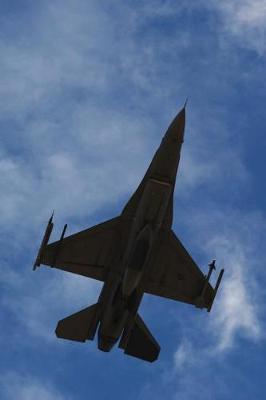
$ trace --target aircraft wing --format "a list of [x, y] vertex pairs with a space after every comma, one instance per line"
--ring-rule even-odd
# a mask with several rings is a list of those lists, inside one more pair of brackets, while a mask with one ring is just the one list
[[160, 234], [160, 242], [154, 254], [151, 267], [148, 273], [148, 277], [146, 281], [145, 292], [149, 294], [160, 296], [187, 303], [193, 304], [201, 308], [205, 307], [209, 310], [215, 295], [215, 291], [209, 283], [206, 283], [205, 277], [197, 265], [191, 257], [172, 230]]
[[102, 281], [104, 281], [111, 264], [113, 256], [120, 241], [119, 226], [119, 217], [118, 217], [100, 224], [47, 245], [45, 242], [45, 236], [35, 263], [34, 269], [41, 264], [47, 265], [53, 267], [69, 272], [81, 275]]

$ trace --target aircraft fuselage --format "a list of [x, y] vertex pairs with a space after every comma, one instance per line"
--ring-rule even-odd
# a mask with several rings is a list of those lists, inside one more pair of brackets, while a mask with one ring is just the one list
[[[103, 302], [102, 313], [98, 335], [98, 347], [104, 351], [109, 351], [117, 341], [121, 335], [123, 330], [133, 322], [144, 293], [143, 286], [146, 271], [149, 266], [154, 244], [158, 233], [163, 223], [165, 214], [172, 199], [173, 187], [169, 183], [153, 179], [150, 179], [145, 186], [137, 211], [132, 221], [129, 236], [125, 250], [121, 260], [121, 274], [117, 274], [106, 281], [99, 299], [107, 299]], [[103, 295], [105, 291], [109, 293], [108, 297]], [[110, 291], [113, 293], [110, 297]]]

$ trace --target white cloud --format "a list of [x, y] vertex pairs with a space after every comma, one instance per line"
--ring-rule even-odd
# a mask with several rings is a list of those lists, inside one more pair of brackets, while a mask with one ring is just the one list
[[[101, 284], [95, 281], [78, 276], [54, 270], [44, 271], [38, 270], [34, 273], [29, 270], [16, 271], [5, 263], [1, 263], [0, 268], [1, 272], [0, 283], [9, 290], [1, 292], [1, 306], [3, 314], [5, 313], [7, 321], [12, 314], [25, 333], [24, 338], [25, 342], [31, 342], [33, 336], [38, 341], [46, 341], [52, 343], [55, 339], [54, 330], [59, 319], [61, 319], [97, 301]], [[17, 330], [11, 331], [11, 335], [17, 336]], [[6, 339], [2, 335], [2, 340]]]
[[[266, 4], [265, 0], [252, 0], [254, 1], [248, 0], [226, 0], [221, 2], [217, 2], [217, 7], [221, 9], [228, 17], [240, 27], [244, 25], [251, 26], [259, 28], [263, 28], [265, 23], [266, 15]], [[234, 26], [231, 27], [234, 29]]]
[[[228, 271], [221, 290], [219, 294], [219, 300], [212, 314], [214, 314], [210, 320], [210, 330], [214, 332], [218, 339], [216, 351], [224, 351], [231, 347], [237, 339], [237, 335], [241, 335], [247, 337], [253, 340], [258, 340], [261, 336], [261, 322], [258, 317], [258, 307], [260, 295], [254, 291], [255, 277], [252, 277], [250, 269], [248, 266], [249, 261], [245, 255], [240, 253], [236, 243], [232, 244], [227, 242], [227, 245], [223, 242], [223, 253], [227, 259], [226, 264]], [[218, 249], [217, 254], [220, 255]]]
[[242, 47], [249, 47], [255, 49], [261, 55], [265, 55], [266, 46], [265, 42], [266, 36], [266, 4], [265, 0], [226, 0], [222, 1], [212, 0], [211, 6], [213, 6], [221, 13], [224, 23], [223, 29], [237, 38]]
[[176, 189], [176, 194], [188, 194], [191, 196], [191, 192], [204, 185], [211, 185], [213, 190], [217, 190], [222, 181], [224, 185], [227, 181], [232, 183], [235, 182], [240, 187], [244, 184], [248, 184], [249, 179], [249, 175], [245, 166], [242, 161], [240, 156], [233, 150], [222, 146], [220, 148], [217, 143], [217, 148], [219, 147], [219, 151], [214, 155], [215, 144], [208, 145], [208, 135], [200, 141], [194, 138], [194, 142], [191, 141], [190, 147], [185, 146], [182, 153]]
[[262, 291], [259, 287], [258, 278], [260, 271], [260, 265], [262, 254], [260, 257], [260, 245], [258, 240], [264, 228], [263, 216], [254, 211], [246, 214], [242, 214], [235, 210], [225, 209], [221, 212], [210, 207], [208, 212], [208, 207], [204, 210], [195, 213], [190, 222], [199, 246], [208, 254], [217, 259], [217, 266], [225, 268], [225, 274], [220, 289], [209, 318], [209, 330], [214, 339], [214, 348], [217, 352], [226, 350], [235, 344], [239, 335], [255, 340], [261, 338], [262, 326], [262, 318], [260, 305], [262, 297]]
[[[20, 127], [10, 132], [3, 132], [4, 141], [0, 164], [0, 184], [3, 189], [0, 195], [0, 209], [4, 217], [1, 222], [10, 229], [16, 224], [22, 222], [29, 209], [32, 219], [30, 224], [41, 223], [53, 209], [64, 213], [64, 217], [91, 215], [101, 208], [115, 202], [135, 188], [152, 156], [151, 146], [159, 144], [153, 134], [159, 134], [156, 124], [160, 121], [165, 109], [171, 109], [172, 80], [163, 75], [163, 83], [160, 76], [167, 64], [167, 57], [160, 57], [166, 47], [169, 52], [177, 52], [185, 46], [182, 40], [162, 35], [159, 43], [153, 36], [139, 42], [135, 35], [146, 19], [158, 16], [166, 18], [175, 5], [172, 1], [165, 3], [156, 2], [156, 7], [144, 3], [137, 14], [135, 9], [126, 5], [114, 11], [128, 18], [130, 28], [128, 31], [102, 7], [96, 2], [57, 2], [34, 9], [34, 33], [22, 40], [2, 40], [1, 46], [2, 60], [0, 67], [3, 84], [0, 89], [1, 113], [17, 122]], [[244, 174], [244, 169], [235, 153], [229, 153], [225, 143], [213, 163], [209, 156], [211, 149], [203, 136], [200, 149], [210, 149], [199, 152], [196, 146], [186, 146], [180, 172], [183, 186], [195, 187], [221, 173], [220, 163]], [[127, 89], [124, 93], [135, 106], [133, 110], [120, 107], [119, 113], [116, 106], [117, 96], [122, 84]], [[175, 68], [175, 91], [180, 92], [184, 79], [182, 71]], [[159, 106], [160, 114], [153, 122], [148, 104]]]
[[[203, 384], [195, 381], [195, 387], [188, 390], [186, 386], [193, 371], [197, 369], [202, 371], [202, 380], [205, 380], [210, 365], [228, 356], [229, 352], [240, 346], [242, 342], [248, 340], [254, 343], [265, 339], [264, 330], [265, 330], [263, 298], [263, 289], [259, 284], [258, 279], [263, 261], [263, 255], [259, 238], [263, 235], [265, 222], [262, 215], [255, 212], [251, 212], [244, 215], [235, 210], [226, 209], [219, 211], [206, 204], [204, 210], [189, 211], [189, 218], [185, 215], [191, 236], [192, 242], [196, 242], [203, 253], [209, 255], [204, 264], [212, 257], [217, 258], [217, 265], [216, 278], [220, 268], [225, 268], [225, 273], [211, 312], [206, 318], [200, 317], [188, 323], [182, 339], [174, 355], [173, 361], [172, 382], [177, 374], [184, 384], [186, 389], [182, 386], [178, 390], [178, 395], [181, 395], [183, 389], [187, 391], [187, 398], [192, 398]], [[211, 385], [210, 392], [215, 388]], [[211, 280], [215, 283], [215, 277]], [[199, 342], [203, 343], [200, 347]]]
[[[48, 3], [35, 10], [33, 30], [29, 35], [21, 33], [19, 41], [6, 38], [0, 42], [1, 62], [0, 108], [2, 116], [16, 125], [0, 132], [3, 138], [0, 156], [0, 182], [1, 246], [9, 263], [1, 261], [1, 280], [5, 289], [2, 294], [1, 306], [7, 316], [11, 313], [25, 333], [23, 340], [32, 342], [32, 338], [49, 343], [55, 340], [54, 331], [57, 320], [64, 317], [97, 300], [99, 285], [85, 278], [73, 276], [51, 270], [32, 273], [22, 267], [20, 272], [11, 269], [9, 259], [13, 253], [27, 254], [32, 247], [37, 247], [44, 221], [55, 208], [58, 220], [76, 217], [84, 219], [106, 206], [115, 205], [136, 187], [160, 139], [159, 124], [163, 130], [169, 116], [176, 107], [177, 97], [180, 105], [187, 94], [202, 89], [200, 101], [188, 108], [188, 121], [194, 118], [195, 124], [187, 134], [181, 162], [177, 193], [198, 196], [193, 190], [205, 184], [213, 189], [228, 190], [228, 204], [235, 187], [249, 184], [249, 177], [238, 148], [233, 148], [229, 132], [232, 127], [218, 124], [229, 115], [216, 113], [214, 104], [221, 102], [221, 109], [226, 109], [225, 101], [230, 100], [230, 92], [226, 92], [227, 71], [232, 53], [222, 55], [226, 58], [222, 63], [216, 50], [208, 47], [208, 57], [204, 56], [204, 43], [208, 44], [207, 37], [184, 27], [183, 23], [169, 34], [154, 34], [147, 27], [157, 22], [162, 25], [179, 13], [184, 12], [184, 22], [200, 2], [171, 1], [150, 3], [142, 2], [141, 6], [131, 7], [113, 2], [108, 11], [97, 2], [70, 1]], [[245, 218], [240, 214], [222, 212], [218, 216], [199, 202], [186, 218], [191, 221], [191, 238], [195, 234], [204, 249], [201, 253], [214, 255], [226, 270], [220, 290], [206, 325], [200, 326], [199, 320], [193, 322], [193, 330], [203, 337], [208, 335], [209, 343], [205, 348], [197, 349], [193, 334], [182, 340], [174, 356], [175, 379], [179, 377], [178, 399], [213, 398], [208, 386], [211, 366], [215, 357], [222, 357], [239, 344], [240, 339], [256, 341], [262, 337], [263, 325], [256, 271], [253, 254], [259, 254], [253, 239], [263, 232], [255, 229], [256, 215]], [[265, 12], [264, 1], [236, 1], [211, 2], [222, 17], [223, 27], [215, 27], [215, 34], [237, 39], [242, 46], [255, 49], [262, 55], [265, 50]], [[62, 396], [53, 386], [41, 383], [32, 376], [6, 375], [1, 379], [4, 400], [16, 398], [23, 399], [61, 400]], [[69, 230], [86, 228], [74, 220]], [[226, 83], [220, 99], [220, 76]], [[213, 377], [217, 388], [223, 386], [218, 377]], [[196, 51], [200, 51], [200, 62], [195, 62]], [[245, 230], [246, 224], [251, 230], [251, 235]], [[222, 201], [214, 206], [223, 208]], [[201, 101], [209, 105], [201, 108]], [[190, 325], [185, 317], [184, 325]], [[20, 334], [20, 328], [13, 333]]]
[[[63, 212], [65, 216], [72, 215], [78, 216], [83, 215], [91, 215], [98, 209], [111, 202], [117, 201], [118, 197], [134, 188], [137, 183], [136, 173], [139, 169], [139, 176], [145, 169], [145, 163], [143, 156], [146, 151], [145, 137], [141, 137], [143, 129], [138, 123], [132, 124], [129, 118], [126, 123], [124, 116], [110, 117], [109, 122], [111, 126], [106, 130], [102, 127], [100, 132], [94, 133], [98, 129], [96, 120], [93, 132], [87, 136], [77, 128], [77, 134], [75, 142], [69, 135], [63, 143], [66, 149], [53, 148], [53, 142], [43, 147], [41, 134], [38, 141], [29, 141], [32, 151], [33, 164], [27, 163], [27, 156], [23, 159], [5, 155], [0, 160], [0, 182], [2, 190], [0, 196], [0, 207], [3, 215], [1, 223], [10, 229], [15, 225], [22, 223], [26, 216], [30, 217], [31, 223], [40, 225], [48, 216], [53, 208], [57, 214]], [[134, 132], [134, 136], [124, 138], [124, 131], [128, 125], [127, 133]]]
[[[252, 341], [255, 345], [258, 341], [265, 340], [264, 330], [265, 326], [264, 318], [265, 314], [263, 303], [263, 292], [258, 280], [263, 254], [259, 255], [260, 249], [257, 238], [261, 235], [264, 228], [262, 216], [255, 213], [243, 216], [238, 213], [226, 211], [222, 213], [211, 211], [206, 219], [206, 211], [197, 215], [190, 213], [191, 221], [190, 221], [196, 240], [206, 253], [211, 254], [217, 259], [218, 274], [220, 268], [225, 267], [225, 274], [210, 314], [205, 318], [199, 317], [186, 324], [186, 334], [180, 342], [174, 355], [172, 369], [167, 371], [172, 387], [173, 398], [182, 400], [195, 399], [211, 399], [219, 394], [220, 398], [230, 398], [230, 388], [225, 384], [227, 377], [234, 373], [226, 361], [235, 349], [242, 348], [244, 341]], [[241, 374], [236, 376], [236, 383], [241, 386], [243, 378]], [[219, 379], [219, 374], [223, 374], [223, 379]], [[212, 372], [219, 369], [218, 375]]]
[[[114, 111], [112, 104], [116, 96], [111, 93], [120, 81], [119, 70], [121, 62], [120, 52], [125, 52], [124, 63], [131, 50], [126, 48], [130, 39], [115, 40], [115, 32], [116, 22], [94, 3], [85, 5], [82, 1], [75, 5], [71, 2], [56, 2], [40, 10], [36, 8], [34, 18], [38, 23], [35, 27], [34, 35], [25, 40], [13, 42], [3, 40], [0, 46], [2, 55], [0, 68], [3, 84], [0, 89], [2, 116], [17, 122], [18, 126], [9, 132], [3, 131], [3, 148], [0, 159], [0, 184], [2, 188], [0, 198], [0, 206], [3, 216], [1, 223], [10, 227], [24, 218], [28, 210], [41, 221], [53, 209], [61, 209], [64, 203], [64, 215], [92, 215], [98, 208], [117, 200], [119, 196], [130, 190], [137, 169], [144, 161], [143, 155], [146, 141], [145, 130], [150, 131], [151, 125], [147, 117]], [[138, 74], [142, 75], [143, 66], [137, 63]], [[106, 97], [104, 101], [97, 105], [99, 96]], [[86, 97], [83, 101], [78, 100], [79, 95]], [[127, 71], [127, 80], [132, 74]], [[97, 98], [93, 90], [97, 89]]]
[[[92, 91], [97, 88], [97, 92], [106, 87], [106, 79], [113, 69], [108, 66], [106, 58], [112, 53], [108, 44], [113, 39], [112, 25], [108, 24], [104, 11], [99, 9], [96, 3], [91, 2], [85, 5], [81, 0], [76, 3], [69, 1], [62, 2], [57, 1], [52, 4], [46, 4], [32, 9], [34, 14], [27, 16], [36, 22], [32, 26], [34, 33], [27, 31], [27, 26], [22, 26], [23, 31], [22, 40], [12, 41], [13, 37], [3, 38], [0, 44], [0, 50], [2, 57], [0, 68], [2, 77], [1, 92], [1, 109], [6, 113], [17, 114], [18, 117], [41, 106], [46, 106], [68, 89], [74, 86]], [[96, 24], [97, 20], [104, 24], [104, 31]], [[99, 52], [101, 46], [105, 48], [105, 52]]]
[[26, 400], [34, 400], [38, 399], [43, 400], [66, 400], [71, 398], [64, 393], [63, 395], [51, 384], [44, 381], [41, 382], [33, 376], [26, 374], [20, 374], [12, 372], [7, 372], [1, 375], [0, 380], [0, 392], [2, 400], [11, 400], [15, 399]]
[[176, 369], [180, 370], [185, 369], [195, 361], [195, 350], [193, 347], [192, 343], [186, 339], [183, 339], [179, 345], [178, 348], [174, 354], [174, 364]]
[[[145, 4], [142, 16], [138, 19], [133, 9], [127, 9], [130, 26], [129, 33], [121, 34], [120, 27], [105, 10], [94, 3], [86, 4], [79, 1], [77, 6], [70, 2], [63, 3], [59, 1], [45, 7], [34, 16], [38, 24], [28, 42], [22, 40], [11, 43], [2, 41], [1, 46], [2, 60], [0, 68], [4, 83], [0, 89], [2, 114], [11, 116], [19, 125], [21, 130], [15, 132], [10, 142], [9, 132], [4, 132], [3, 149], [0, 156], [0, 204], [2, 230], [15, 232], [19, 246], [28, 246], [32, 241], [32, 235], [48, 217], [52, 209], [66, 218], [70, 216], [90, 216], [102, 207], [116, 202], [135, 188], [152, 156], [152, 146], [156, 147], [159, 142], [154, 136], [157, 120], [153, 121], [149, 112], [145, 117], [142, 109], [117, 112], [113, 102], [120, 79], [126, 86], [133, 82], [135, 93], [139, 91], [141, 100], [159, 99], [161, 114], [169, 101], [162, 103], [165, 95], [171, 93], [172, 80], [164, 80], [164, 85], [158, 85], [161, 68], [165, 67], [165, 61], [158, 58], [157, 47], [163, 48], [167, 39], [167, 48], [177, 51], [187, 45], [179, 40], [161, 37], [159, 44], [151, 38], [142, 43], [136, 41], [134, 35], [147, 18], [160, 17], [165, 18], [171, 14], [172, 2], [158, 4], [154, 11]], [[232, 180], [232, 170], [236, 180], [246, 179], [246, 172], [238, 153], [228, 149], [226, 140], [219, 144], [219, 153], [213, 158], [209, 157], [217, 143], [204, 133], [196, 138], [197, 125], [192, 128], [194, 137], [185, 145], [180, 166], [179, 190], [186, 192], [187, 187], [191, 190], [202, 184], [224, 179], [227, 174]], [[45, 283], [34, 301], [25, 288], [20, 291], [21, 301], [14, 298], [9, 304], [31, 331], [39, 335], [48, 316], [44, 310], [50, 308], [47, 303], [47, 288], [51, 304], [56, 300], [59, 283], [68, 287], [65, 291], [73, 301], [78, 280], [67, 278], [62, 274], [59, 279], [49, 280]], [[217, 124], [214, 129], [217, 136], [224, 136], [225, 129]], [[26, 280], [19, 273], [18, 280], [26, 286]], [[98, 102], [95, 93], [108, 99]], [[81, 102], [78, 97], [81, 89], [84, 98]], [[235, 328], [227, 331], [231, 335], [239, 328]], [[3, 246], [9, 245], [3, 236], [2, 241]], [[205, 126], [210, 125], [210, 121], [205, 118]], [[14, 142], [18, 147], [13, 150]]]

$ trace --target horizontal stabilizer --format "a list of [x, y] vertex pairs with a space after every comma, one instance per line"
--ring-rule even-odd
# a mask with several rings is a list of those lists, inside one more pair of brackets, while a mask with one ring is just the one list
[[99, 321], [98, 314], [98, 303], [93, 305], [82, 310], [63, 319], [58, 322], [55, 332], [57, 337], [70, 340], [84, 342], [87, 340], [93, 340], [97, 327]]
[[[151, 362], [155, 361], [158, 357], [160, 352], [160, 347], [159, 345], [148, 329], [139, 315], [137, 314], [134, 324], [124, 350], [125, 354], [126, 354]], [[123, 336], [121, 340], [123, 342]]]

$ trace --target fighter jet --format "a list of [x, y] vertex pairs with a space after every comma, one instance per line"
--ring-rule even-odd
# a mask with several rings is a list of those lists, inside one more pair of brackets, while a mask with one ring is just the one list
[[93, 340], [98, 328], [98, 349], [108, 353], [118, 341], [125, 354], [151, 362], [158, 358], [161, 348], [137, 312], [144, 294], [150, 294], [188, 303], [200, 308], [205, 308], [210, 311], [223, 275], [224, 269], [220, 273], [214, 289], [209, 280], [215, 265], [215, 260], [210, 264], [207, 276], [202, 273], [171, 228], [173, 219], [173, 199], [176, 177], [184, 135], [185, 119], [185, 105], [171, 123], [145, 175], [137, 189], [125, 206], [120, 216], [64, 238], [66, 224], [59, 241], [48, 244], [53, 227], [53, 214], [49, 221], [34, 265], [34, 269], [42, 264], [76, 274], [102, 281], [103, 285], [97, 303], [59, 321], [55, 331], [57, 337], [82, 342]]

